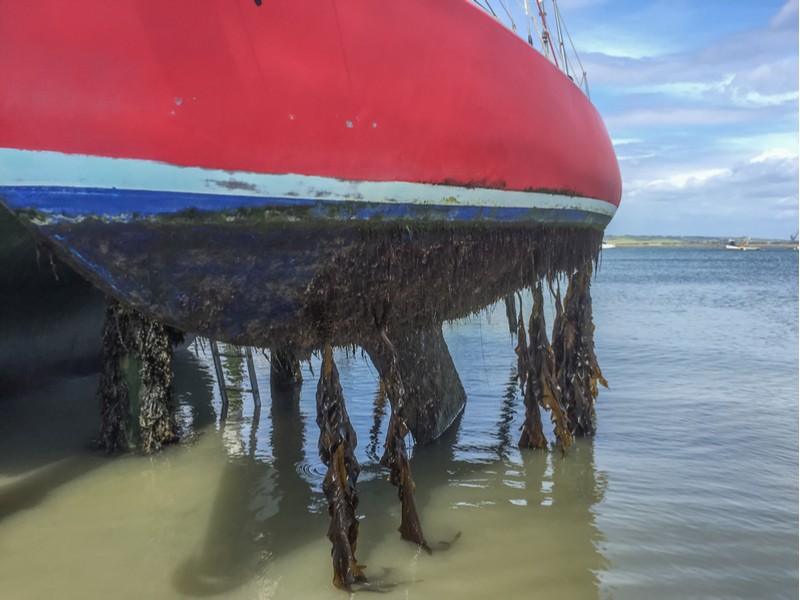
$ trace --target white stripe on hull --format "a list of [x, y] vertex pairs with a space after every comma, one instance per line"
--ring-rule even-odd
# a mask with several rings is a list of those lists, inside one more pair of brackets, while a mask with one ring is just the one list
[[268, 174], [179, 166], [150, 160], [117, 158], [0, 148], [0, 186], [27, 186], [125, 189], [238, 196], [281, 198], [309, 198], [330, 201], [451, 206], [455, 205], [498, 208], [577, 210], [612, 217], [617, 208], [610, 203], [596, 199], [542, 192], [531, 192], [408, 182], [349, 181], [328, 177], [294, 174]]

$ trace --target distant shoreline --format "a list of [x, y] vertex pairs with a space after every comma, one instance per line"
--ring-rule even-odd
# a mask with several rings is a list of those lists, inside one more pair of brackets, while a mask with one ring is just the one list
[[[699, 237], [655, 236], [633, 236], [621, 235], [619, 236], [605, 236], [604, 242], [613, 244], [617, 247], [665, 247], [669, 248], [682, 247], [705, 248], [724, 248], [729, 239], [735, 239], [739, 240], [742, 238]], [[798, 246], [797, 242], [776, 240], [749, 239], [749, 246], [756, 248], [792, 249]]]

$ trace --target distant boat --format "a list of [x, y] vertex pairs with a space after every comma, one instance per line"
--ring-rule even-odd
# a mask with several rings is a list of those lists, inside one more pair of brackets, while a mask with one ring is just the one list
[[603, 243], [602, 241], [602, 249], [609, 249], [616, 248], [616, 245], [613, 243], [604, 241]]
[[742, 251], [753, 250], [760, 250], [760, 247], [750, 246], [750, 242], [749, 238], [744, 238], [743, 240], [738, 242], [733, 239], [729, 239], [725, 245], [725, 249], [732, 250], [738, 250]]

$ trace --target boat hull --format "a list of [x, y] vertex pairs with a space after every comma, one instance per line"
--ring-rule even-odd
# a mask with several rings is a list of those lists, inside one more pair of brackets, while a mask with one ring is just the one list
[[547, 190], [529, 191], [484, 188], [402, 181], [355, 181], [317, 175], [260, 173], [178, 166], [153, 161], [77, 155], [55, 152], [0, 149], [0, 198], [13, 210], [25, 214], [37, 224], [95, 217], [111, 221], [130, 220], [194, 211], [223, 214], [231, 211], [260, 209], [268, 212], [273, 220], [295, 221], [299, 219], [358, 220], [530, 222], [572, 224], [589, 227], [605, 227], [617, 208], [602, 200], [574, 195], [556, 194]]
[[350, 223], [328, 221], [276, 223], [252, 214], [239, 213], [221, 221], [215, 215], [195, 213], [154, 220], [108, 222], [93, 218], [48, 223], [37, 229], [68, 263], [100, 287], [138, 309], [184, 331], [242, 345], [273, 348], [286, 346], [304, 351], [316, 349], [326, 342], [338, 345], [360, 344], [374, 338], [376, 324], [407, 332], [466, 316], [544, 277], [553, 277], [596, 257], [603, 236], [600, 230], [567, 228], [560, 225], [498, 224], [487, 228], [440, 222], [418, 223], [401, 226], [394, 222]]
[[[371, 251], [394, 252], [384, 241], [417, 231], [402, 267], [410, 286], [427, 280], [412, 267], [442, 246], [437, 237], [457, 235], [468, 264], [482, 265], [494, 244], [507, 249], [506, 283], [461, 305], [446, 294], [428, 314], [431, 318], [452, 317], [539, 273], [568, 266], [552, 256], [591, 257], [599, 248], [602, 231], [618, 207], [621, 191], [618, 164], [602, 120], [579, 88], [527, 44], [466, 0], [384, 2], [301, 0], [258, 4], [250, 0], [171, 1], [131, 0], [68, 3], [44, 0], [36, 3], [1, 3], [0, 15], [0, 201], [33, 229], [50, 247], [108, 293], [182, 328], [233, 341], [268, 342], [286, 335], [266, 334], [273, 319], [308, 313], [310, 304], [299, 301], [334, 256], [376, 260]], [[368, 263], [342, 271], [383, 288]], [[479, 285], [480, 269], [473, 275], [461, 274], [458, 285]], [[433, 261], [439, 277], [449, 268], [452, 263]], [[208, 306], [209, 313], [186, 308], [188, 302]], [[588, 241], [574, 250], [577, 231]], [[536, 255], [541, 265], [520, 267]], [[272, 288], [272, 299], [255, 290]], [[522, 251], [512, 257], [513, 239]]]

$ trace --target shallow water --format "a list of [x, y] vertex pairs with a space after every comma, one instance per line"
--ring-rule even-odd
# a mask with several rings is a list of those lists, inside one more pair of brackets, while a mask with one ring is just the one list
[[[798, 271], [796, 251], [728, 252], [719, 250], [619, 248], [605, 252], [593, 287], [597, 353], [611, 389], [600, 391], [597, 438], [576, 443], [564, 456], [516, 449], [523, 408], [513, 381], [515, 358], [502, 305], [489, 309], [481, 316], [445, 326], [445, 335], [470, 400], [456, 430], [433, 446], [414, 449], [412, 463], [417, 502], [429, 542], [460, 537], [450, 549], [429, 556], [398, 538], [399, 502], [377, 463], [386, 424], [376, 407], [377, 373], [362, 355], [336, 354], [348, 408], [359, 437], [360, 536], [357, 556], [372, 577], [400, 583], [388, 598], [643, 598], [797, 598], [798, 588]], [[96, 376], [61, 376], [43, 380], [38, 389], [0, 398], [0, 587], [7, 598], [335, 598], [347, 595], [332, 588], [325, 502], [320, 490], [324, 470], [316, 457], [315, 378], [307, 366], [300, 397], [278, 392], [270, 402], [267, 360], [257, 355], [263, 408], [256, 414], [249, 394], [233, 392], [227, 422], [219, 424], [220, 403], [208, 350], [196, 344], [177, 355], [176, 388], [188, 441], [153, 457], [104, 458], [91, 450], [98, 423], [94, 399]], [[225, 359], [229, 385], [247, 380], [241, 359]]]

